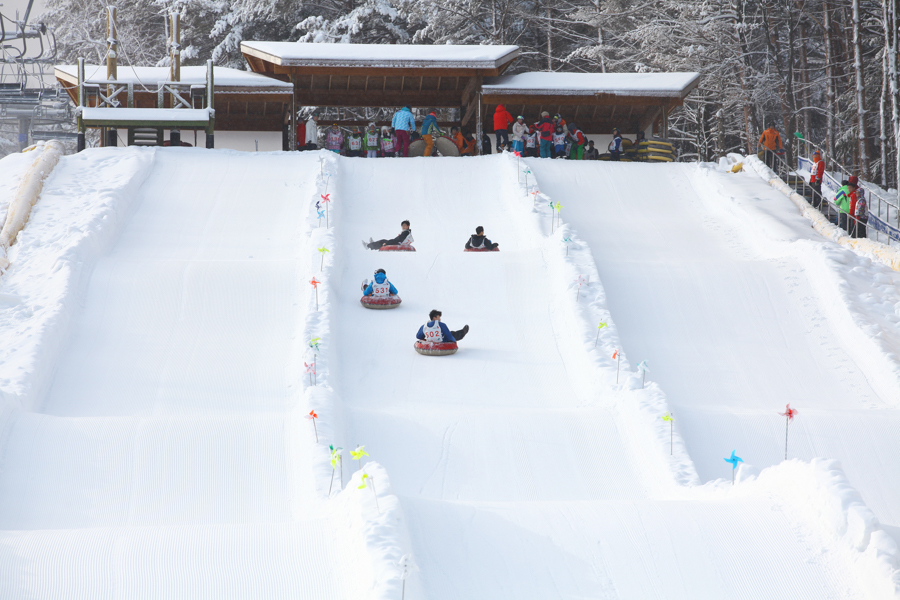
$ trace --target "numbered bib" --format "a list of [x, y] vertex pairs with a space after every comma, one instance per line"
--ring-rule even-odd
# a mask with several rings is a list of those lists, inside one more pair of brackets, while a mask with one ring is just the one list
[[438, 321], [434, 321], [432, 327], [426, 324], [423, 328], [423, 332], [426, 342], [431, 342], [438, 343], [443, 342], [443, 335]]
[[372, 296], [376, 298], [385, 298], [390, 296], [390, 283], [387, 279], [382, 283], [372, 282]]

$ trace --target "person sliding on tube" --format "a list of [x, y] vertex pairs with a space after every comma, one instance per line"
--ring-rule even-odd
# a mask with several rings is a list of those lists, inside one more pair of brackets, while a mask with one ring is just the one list
[[417, 339], [428, 342], [441, 343], [449, 343], [461, 341], [469, 331], [469, 326], [465, 325], [461, 330], [452, 333], [447, 326], [441, 322], [442, 311], [432, 310], [429, 314], [429, 320], [425, 325], [421, 326], [416, 335]]
[[475, 231], [477, 232], [469, 238], [465, 245], [465, 249], [475, 249], [477, 250], [484, 249], [493, 251], [499, 247], [499, 243], [492, 243], [484, 234], [484, 229], [482, 226], [478, 226]]
[[386, 272], [382, 267], [375, 271], [373, 282], [368, 284], [364, 289], [364, 296], [371, 296], [375, 298], [381, 298], [394, 297], [398, 295], [398, 291], [391, 282], [387, 280]]
[[407, 220], [403, 220], [401, 224], [402, 231], [398, 236], [392, 239], [385, 239], [374, 241], [370, 238], [368, 244], [364, 241], [362, 242], [365, 247], [372, 250], [379, 250], [382, 246], [391, 245], [410, 245], [413, 241], [410, 228], [410, 222]]

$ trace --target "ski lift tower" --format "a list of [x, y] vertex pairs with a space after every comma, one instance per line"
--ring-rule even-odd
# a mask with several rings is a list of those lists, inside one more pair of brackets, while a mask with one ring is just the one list
[[14, 19], [0, 11], [0, 128], [17, 130], [20, 150], [27, 147], [31, 141], [54, 139], [75, 139], [76, 134], [71, 129], [74, 116], [68, 95], [63, 92], [52, 73], [44, 74], [45, 66], [56, 64], [56, 45], [53, 31], [41, 22], [34, 24], [29, 23], [34, 0], [29, 1], [23, 17], [16, 11]]

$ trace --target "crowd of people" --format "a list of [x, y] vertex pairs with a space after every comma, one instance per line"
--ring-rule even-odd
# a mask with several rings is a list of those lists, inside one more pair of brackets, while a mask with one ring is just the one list
[[[811, 174], [809, 184], [805, 187], [811, 205], [833, 220], [833, 223], [848, 233], [852, 238], [866, 238], [869, 214], [865, 191], [859, 184], [858, 176], [852, 176], [841, 182], [841, 187], [837, 190], [834, 201], [834, 215], [831, 204], [822, 196], [822, 185], [825, 175], [825, 163], [820, 151], [816, 150], [812, 156]], [[783, 141], [772, 122], [763, 132], [758, 143], [758, 151], [763, 154], [766, 165], [775, 171], [776, 163], [784, 154]]]
[[[346, 132], [334, 123], [324, 131], [324, 148], [341, 155], [355, 157], [408, 157], [411, 143], [421, 139], [425, 142], [424, 156], [434, 156], [436, 138], [445, 137], [454, 143], [460, 156], [475, 156], [477, 142], [474, 134], [454, 126], [446, 132], [440, 127], [435, 110], [429, 111], [418, 127], [410, 105], [395, 111], [390, 126], [377, 127], [373, 121], [362, 131], [357, 125]], [[496, 152], [515, 151], [523, 156], [577, 160], [598, 160], [602, 154], [575, 124], [567, 121], [559, 114], [552, 116], [544, 110], [538, 121], [528, 124], [522, 115], [515, 117], [502, 105], [498, 105], [493, 116], [494, 134], [496, 138]], [[319, 148], [319, 134], [318, 115], [314, 113], [307, 121], [299, 124], [297, 130], [297, 145], [300, 150], [314, 150]], [[609, 160], [619, 160], [624, 153], [621, 132], [613, 128], [613, 139], [608, 148]], [[490, 154], [494, 147], [487, 131], [481, 138], [481, 154]], [[639, 133], [638, 142], [644, 137]]]

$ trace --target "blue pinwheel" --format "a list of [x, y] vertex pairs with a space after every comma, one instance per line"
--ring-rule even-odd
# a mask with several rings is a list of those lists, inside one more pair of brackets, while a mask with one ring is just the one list
[[737, 467], [738, 462], [744, 463], [741, 457], [736, 456], [734, 449], [731, 454], [730, 458], [724, 458], [725, 461], [732, 464], [732, 482], [734, 485], [734, 474]]

